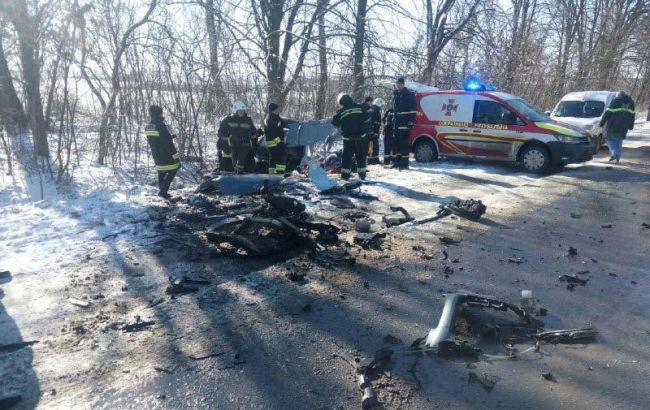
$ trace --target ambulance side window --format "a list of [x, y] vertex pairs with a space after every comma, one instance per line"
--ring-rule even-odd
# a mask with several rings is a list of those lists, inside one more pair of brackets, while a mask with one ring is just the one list
[[491, 124], [514, 125], [524, 125], [523, 121], [514, 113], [502, 105], [494, 101], [476, 100], [475, 102], [473, 116], [473, 123]]

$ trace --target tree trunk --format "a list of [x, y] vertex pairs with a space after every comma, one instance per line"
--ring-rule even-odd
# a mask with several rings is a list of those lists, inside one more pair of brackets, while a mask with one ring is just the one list
[[29, 15], [26, 0], [12, 0], [8, 6], [13, 24], [18, 36], [21, 61], [23, 73], [25, 95], [27, 102], [28, 119], [34, 143], [34, 157], [49, 157], [49, 150], [46, 125], [44, 117], [40, 88], [40, 64], [38, 60], [38, 47], [36, 30], [38, 26], [36, 17]]
[[114, 124], [114, 114], [117, 98], [121, 90], [120, 83], [120, 69], [122, 57], [131, 43], [129, 41], [132, 34], [141, 26], [147, 23], [151, 15], [158, 4], [158, 0], [151, 0], [149, 7], [146, 13], [142, 18], [126, 29], [119, 43], [112, 62], [111, 87], [111, 94], [108, 102], [101, 116], [99, 132], [99, 143], [97, 161], [97, 165], [104, 165], [108, 152], [112, 128]]
[[221, 79], [221, 71], [218, 54], [218, 48], [219, 42], [215, 20], [215, 9], [214, 0], [206, 0], [204, 4], [206, 27], [209, 41], [210, 65], [209, 91], [206, 106], [206, 111], [210, 114], [215, 113], [219, 115], [226, 114], [230, 105], [223, 87]]
[[433, 43], [435, 39], [435, 32], [433, 14], [433, 9], [432, 0], [426, 0], [426, 41], [427, 47], [426, 64], [420, 80], [425, 84], [430, 84], [432, 79], [434, 64], [433, 57], [434, 47]]
[[3, 46], [2, 32], [0, 32], [0, 102], [0, 121], [9, 135], [25, 131], [28, 127], [28, 120], [14, 87]]
[[269, 102], [274, 102], [281, 104], [281, 96], [284, 85], [284, 79], [281, 73], [280, 48], [281, 26], [284, 14], [284, 1], [270, 1], [268, 5], [267, 16], [268, 27], [266, 44], [267, 50], [266, 62], [267, 82], [267, 97]]
[[319, 66], [319, 80], [316, 98], [315, 118], [320, 119], [324, 118], [325, 112], [327, 93], [328, 71], [327, 48], [325, 33], [325, 18], [324, 13], [319, 16], [318, 25]]
[[365, 39], [366, 26], [367, 4], [367, 0], [358, 0], [356, 19], [356, 32], [354, 41], [353, 56], [353, 66], [354, 88], [353, 93], [355, 99], [360, 100], [363, 96], [365, 80], [363, 68]]

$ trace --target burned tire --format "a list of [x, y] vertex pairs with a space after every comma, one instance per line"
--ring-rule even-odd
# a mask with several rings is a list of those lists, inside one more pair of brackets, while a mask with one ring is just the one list
[[438, 153], [437, 149], [435, 145], [432, 141], [425, 139], [421, 139], [417, 141], [413, 149], [415, 160], [422, 163], [431, 162], [438, 159]]
[[551, 161], [550, 153], [547, 148], [540, 144], [535, 144], [524, 147], [519, 156], [519, 161], [522, 167], [528, 172], [541, 174], [546, 172], [550, 169]]

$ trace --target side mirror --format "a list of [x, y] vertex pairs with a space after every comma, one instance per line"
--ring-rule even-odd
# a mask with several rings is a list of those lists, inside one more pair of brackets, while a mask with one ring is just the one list
[[551, 115], [551, 111], [546, 111], [543, 113], [547, 116], [550, 116]]

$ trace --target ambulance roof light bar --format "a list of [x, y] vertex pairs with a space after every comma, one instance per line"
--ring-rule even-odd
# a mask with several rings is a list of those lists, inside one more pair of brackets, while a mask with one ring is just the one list
[[471, 78], [465, 83], [464, 90], [467, 91], [473, 92], [488, 91], [496, 91], [495, 87], [491, 85], [486, 85], [476, 78]]
[[470, 81], [465, 85], [464, 89], [467, 91], [485, 91], [485, 86], [482, 84], [478, 82], [474, 81]]

